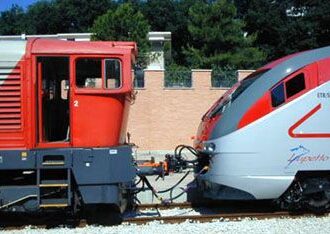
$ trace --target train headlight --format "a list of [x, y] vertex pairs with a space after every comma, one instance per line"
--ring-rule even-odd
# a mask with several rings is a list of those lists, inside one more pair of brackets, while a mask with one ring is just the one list
[[213, 152], [215, 151], [216, 147], [217, 146], [213, 143], [204, 143], [204, 151]]

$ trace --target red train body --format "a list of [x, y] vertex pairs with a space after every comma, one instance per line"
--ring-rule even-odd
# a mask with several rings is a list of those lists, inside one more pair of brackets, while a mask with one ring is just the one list
[[[1, 101], [0, 124], [0, 148], [9, 148], [22, 149], [64, 147], [105, 147], [114, 146], [124, 143], [128, 109], [127, 103], [132, 90], [131, 71], [131, 60], [136, 56], [136, 44], [127, 42], [71, 42], [56, 40], [44, 40], [39, 39], [27, 41], [25, 52], [3, 82], [0, 88]], [[44, 131], [45, 124], [42, 117], [45, 111], [41, 107], [46, 95], [55, 95], [54, 102], [57, 94], [46, 93], [47, 91], [54, 92], [54, 90], [45, 90], [45, 87], [41, 87], [42, 83], [48, 74], [41, 70], [50, 70], [49, 65], [55, 57], [64, 60], [52, 62], [55, 66], [65, 65], [69, 68], [65, 70], [68, 79], [62, 79], [70, 82], [68, 108], [68, 118], [70, 130], [70, 141], [65, 142], [53, 141], [46, 139]], [[85, 58], [103, 61], [108, 58], [114, 58], [119, 60], [122, 66], [122, 83], [121, 87], [113, 89], [106, 88], [102, 81], [102, 87], [79, 87], [75, 86], [76, 70], [76, 61]], [[104, 81], [105, 71], [100, 78]], [[101, 64], [103, 71], [105, 64]]]
[[[137, 48], [135, 42], [83, 42], [37, 39], [25, 41], [0, 41], [0, 206], [0, 211], [23, 211], [27, 209], [37, 211], [41, 209], [65, 207], [71, 210], [81, 207], [104, 204], [122, 207], [124, 199], [122, 195], [135, 177], [131, 147], [125, 143], [127, 122], [132, 90], [131, 65], [137, 55]], [[48, 197], [49, 192], [57, 194], [57, 196]], [[73, 199], [78, 196], [78, 200]]]

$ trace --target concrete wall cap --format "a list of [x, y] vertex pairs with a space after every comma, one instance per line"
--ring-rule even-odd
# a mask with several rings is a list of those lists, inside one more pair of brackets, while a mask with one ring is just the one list
[[188, 90], [195, 90], [195, 88], [193, 87], [164, 87], [163, 90], [172, 90], [172, 91], [176, 90], [180, 91], [181, 90], [187, 91]]
[[257, 70], [237, 70], [237, 72], [255, 72]]
[[210, 87], [210, 90], [228, 90], [231, 88], [229, 87]]
[[164, 69], [144, 69], [144, 72], [163, 72], [166, 70]]
[[212, 69], [191, 69], [192, 72], [212, 72]]

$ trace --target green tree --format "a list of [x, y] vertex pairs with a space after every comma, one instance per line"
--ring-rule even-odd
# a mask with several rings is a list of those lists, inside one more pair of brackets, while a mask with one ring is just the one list
[[141, 1], [140, 7], [141, 11], [145, 16], [148, 20], [151, 26], [151, 31], [170, 31], [172, 34], [171, 56], [172, 56], [174, 62], [181, 65], [185, 65], [185, 58], [182, 49], [186, 44], [189, 39], [188, 26], [187, 28], [188, 22], [189, 8], [196, 0], [165, 0], [161, 1], [155, 0], [148, 0], [146, 1]]
[[0, 17], [0, 35], [15, 35], [20, 34], [25, 32], [24, 27], [24, 21], [25, 17], [23, 9], [17, 5], [12, 5], [12, 6], [9, 10], [1, 12]]
[[19, 6], [15, 5], [9, 10], [1, 13], [0, 22], [0, 34], [18, 34], [22, 33], [35, 34], [48, 34], [59, 33], [82, 32], [88, 31], [97, 17], [107, 12], [108, 8], [114, 8], [118, 5], [115, 1], [109, 0], [40, 0], [29, 6], [26, 12]]
[[62, 13], [58, 9], [54, 1], [49, 1], [43, 0], [45, 1], [39, 1], [29, 6], [25, 16], [25, 30], [27, 34], [48, 34], [57, 33], [62, 31]]
[[[140, 4], [141, 11], [145, 16], [148, 20], [153, 31], [166, 31], [177, 32], [178, 28], [180, 28], [182, 24], [186, 24], [187, 22], [189, 5], [185, 10], [182, 6], [188, 1], [184, 0], [179, 1], [175, 0], [164, 0], [160, 1], [156, 0], [148, 0]], [[184, 13], [186, 13], [186, 17], [182, 17]]]
[[327, 0], [319, 0], [311, 1], [303, 0], [305, 1], [300, 0], [296, 0], [298, 9], [303, 10], [304, 14], [303, 20], [305, 25], [308, 24], [310, 25], [308, 33], [310, 37], [315, 38], [317, 47], [328, 46], [330, 43], [330, 2]]
[[246, 5], [246, 11], [242, 14], [246, 24], [245, 29], [249, 35], [257, 35], [254, 45], [260, 47], [267, 55], [267, 60], [270, 61], [291, 53], [312, 48], [318, 46], [315, 42], [315, 37], [312, 32], [314, 27], [314, 23], [306, 18], [302, 12], [299, 12], [300, 7], [290, 0], [273, 1], [269, 0], [250, 0]]
[[61, 22], [62, 32], [84, 32], [88, 31], [93, 24], [97, 17], [106, 13], [109, 9], [113, 9], [118, 5], [114, 1], [110, 0], [55, 0], [55, 4], [58, 10], [61, 14]]
[[210, 3], [199, 1], [192, 6], [189, 10], [189, 16], [190, 18], [188, 28], [192, 40], [185, 50], [186, 58], [189, 65], [193, 67], [206, 68], [210, 68], [213, 66], [233, 66], [236, 68], [252, 68], [259, 64], [264, 58], [264, 54], [258, 49], [251, 46], [254, 40], [254, 36], [245, 36], [242, 29], [244, 25], [242, 21], [236, 18], [236, 8], [230, 1], [224, 0], [218, 0]]
[[[137, 42], [139, 48], [139, 52], [140, 56], [145, 54], [150, 51], [150, 45], [148, 40], [147, 35], [151, 28], [141, 12], [134, 9], [130, 3], [124, 3], [126, 4], [119, 5], [117, 9], [115, 10], [110, 9], [107, 13], [97, 18], [91, 30], [94, 34], [93, 39], [96, 40], [102, 40], [125, 41], [133, 41]], [[147, 62], [142, 57], [138, 62]]]

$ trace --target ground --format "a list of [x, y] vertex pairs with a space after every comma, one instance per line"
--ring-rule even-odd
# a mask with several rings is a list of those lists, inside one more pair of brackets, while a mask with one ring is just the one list
[[[96, 233], [101, 234], [105, 233], [109, 234], [114, 233], [123, 233], [132, 234], [136, 233], [151, 234], [178, 233], [182, 234], [207, 233], [209, 234], [214, 233], [261, 233], [290, 233], [294, 234], [301, 233], [329, 233], [330, 227], [330, 216], [319, 218], [315, 217], [290, 219], [280, 219], [258, 220], [244, 219], [240, 221], [216, 221], [208, 223], [192, 223], [188, 221], [180, 224], [162, 224], [159, 222], [154, 222], [144, 225], [136, 225], [124, 224], [117, 226], [110, 227], [94, 226], [89, 226], [82, 228], [71, 229], [65, 228], [59, 228], [47, 230], [45, 229], [35, 229], [32, 227], [27, 227], [23, 230], [15, 231], [15, 233], [26, 233], [31, 234], [38, 233], [57, 234], [86, 233]], [[3, 233], [11, 233], [14, 231], [6, 231]]]

